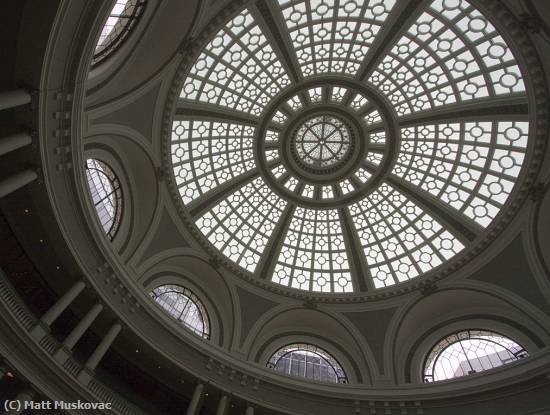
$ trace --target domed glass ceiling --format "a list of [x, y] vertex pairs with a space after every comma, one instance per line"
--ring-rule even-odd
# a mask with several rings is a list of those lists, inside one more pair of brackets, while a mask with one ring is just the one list
[[528, 105], [523, 78], [509, 46], [489, 20], [468, 1], [396, 2], [392, 0], [259, 0], [238, 14], [210, 38], [188, 67], [174, 117], [171, 144], [173, 175], [186, 209], [205, 238], [232, 262], [258, 278], [299, 289], [321, 292], [353, 292], [385, 287], [425, 274], [452, 258], [482, 236], [506, 202], [519, 175], [526, 153], [528, 134]]

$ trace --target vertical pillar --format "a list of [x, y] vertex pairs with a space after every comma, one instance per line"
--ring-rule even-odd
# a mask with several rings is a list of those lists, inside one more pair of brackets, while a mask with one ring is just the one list
[[230, 401], [230, 397], [226, 394], [223, 394], [220, 399], [217, 407], [216, 414], [217, 415], [226, 415], [226, 414], [228, 410]]
[[85, 287], [84, 281], [78, 281], [48, 310], [40, 320], [40, 321], [48, 326], [52, 324], [61, 314], [83, 290]]
[[116, 338], [122, 329], [121, 323], [115, 323], [109, 330], [98, 346], [96, 348], [85, 364], [85, 367], [89, 370], [93, 371], [98, 365], [101, 360], [105, 354], [114, 342]]
[[18, 90], [4, 91], [0, 92], [0, 110], [11, 108], [27, 104], [31, 102], [31, 96], [29, 92], [23, 89], [16, 89]]
[[18, 407], [12, 406], [8, 406], [6, 414], [12, 415], [15, 414], [20, 414], [24, 412], [25, 408], [24, 403], [31, 401], [35, 395], [35, 390], [28, 386], [21, 390], [12, 402], [19, 402]]
[[245, 415], [254, 415], [254, 408], [252, 406], [248, 405], [245, 411]]
[[68, 349], [71, 350], [89, 328], [103, 309], [102, 305], [98, 303], [93, 306], [90, 310], [71, 332], [63, 342], [62, 345]]
[[7, 136], [0, 139], [0, 155], [3, 155], [25, 146], [32, 144], [32, 136], [28, 133], [18, 133]]
[[186, 415], [198, 415], [199, 413], [202, 402], [202, 395], [204, 388], [204, 384], [202, 383], [198, 383], [195, 387], [191, 401], [187, 410]]
[[13, 175], [1, 181], [0, 182], [0, 198], [5, 196], [13, 192], [37, 179], [38, 175], [35, 171], [28, 169]]

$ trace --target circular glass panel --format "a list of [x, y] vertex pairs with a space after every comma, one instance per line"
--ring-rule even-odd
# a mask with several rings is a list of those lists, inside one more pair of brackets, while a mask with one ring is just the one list
[[342, 160], [349, 149], [350, 145], [350, 135], [349, 131], [343, 122], [334, 116], [328, 115], [324, 115], [311, 118], [304, 122], [298, 129], [295, 135], [294, 144], [299, 159], [305, 163], [313, 167], [326, 167], [335, 165]]

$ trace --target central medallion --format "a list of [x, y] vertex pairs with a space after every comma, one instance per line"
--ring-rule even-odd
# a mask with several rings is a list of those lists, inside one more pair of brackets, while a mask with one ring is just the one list
[[299, 205], [325, 209], [346, 206], [360, 199], [377, 186], [391, 167], [390, 156], [394, 151], [398, 141], [394, 123], [384, 100], [377, 92], [359, 83], [350, 82], [336, 83], [332, 80], [325, 83], [316, 80], [299, 85], [277, 98], [262, 116], [262, 124], [256, 134], [256, 154], [262, 177], [280, 196]]
[[350, 143], [351, 137], [349, 129], [342, 120], [332, 115], [319, 115], [310, 118], [303, 122], [297, 129], [291, 143], [295, 150], [297, 161], [305, 164], [315, 169], [324, 169], [336, 165], [344, 159], [350, 148]]

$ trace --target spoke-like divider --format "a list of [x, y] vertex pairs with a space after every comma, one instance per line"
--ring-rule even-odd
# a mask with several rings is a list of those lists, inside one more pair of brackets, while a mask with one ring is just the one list
[[[228, 109], [212, 104], [193, 102], [182, 98], [178, 99], [174, 120], [178, 120], [190, 118], [194, 118], [209, 119], [207, 120], [237, 123], [256, 127], [260, 120], [258, 116], [233, 109]], [[280, 131], [280, 126], [274, 122], [269, 122], [268, 127], [273, 130]]]
[[[303, 76], [294, 49], [290, 45], [288, 37], [286, 34], [286, 26], [279, 11], [270, 6], [270, 2], [266, 0], [258, 0], [249, 9], [264, 34], [269, 41], [274, 51], [277, 55], [285, 68], [293, 84], [297, 84], [303, 80]], [[309, 98], [305, 92], [298, 94], [304, 103], [309, 104], [310, 102]]]
[[[195, 219], [203, 215], [206, 211], [210, 209], [230, 194], [253, 180], [260, 175], [259, 169], [256, 167], [210, 190], [202, 196], [187, 204], [187, 208], [191, 216]], [[280, 162], [278, 160], [274, 160], [268, 163], [268, 165], [273, 166]]]
[[[270, 238], [264, 250], [256, 269], [256, 274], [262, 279], [271, 279], [278, 258], [280, 253], [283, 242], [285, 238], [297, 205], [296, 203], [288, 202], [275, 228], [272, 233]], [[299, 184], [296, 189], [297, 194], [302, 191], [303, 184]]]
[[361, 65], [356, 75], [356, 79], [361, 80], [366, 80], [379, 63], [393, 47], [400, 37], [418, 18], [430, 2], [432, 0], [409, 0], [405, 1], [398, 1], [383, 24], [383, 28], [379, 33], [366, 56], [365, 60]]
[[422, 189], [410, 184], [394, 174], [390, 174], [387, 178], [387, 182], [394, 187], [400, 192], [416, 203], [443, 225], [461, 241], [464, 245], [476, 239], [482, 232], [483, 228], [472, 220], [457, 212], [452, 212], [450, 207], [446, 205], [439, 199]]
[[525, 121], [528, 119], [528, 100], [526, 95], [522, 94], [518, 96], [510, 96], [502, 98], [491, 98], [449, 105], [443, 107], [415, 113], [398, 118], [399, 127], [403, 127], [422, 124], [433, 124], [447, 122], [453, 122], [476, 121], [483, 118], [493, 121], [503, 120], [508, 121], [516, 121], [520, 120]]
[[[375, 288], [373, 283], [372, 276], [369, 269], [366, 257], [362, 251], [362, 246], [357, 232], [349, 211], [348, 207], [343, 207], [338, 209], [339, 216], [345, 243], [349, 257], [348, 258], [350, 265], [350, 270], [354, 285], [354, 292], [360, 292], [371, 291]], [[340, 189], [336, 187], [336, 196], [340, 198], [341, 194]]]

